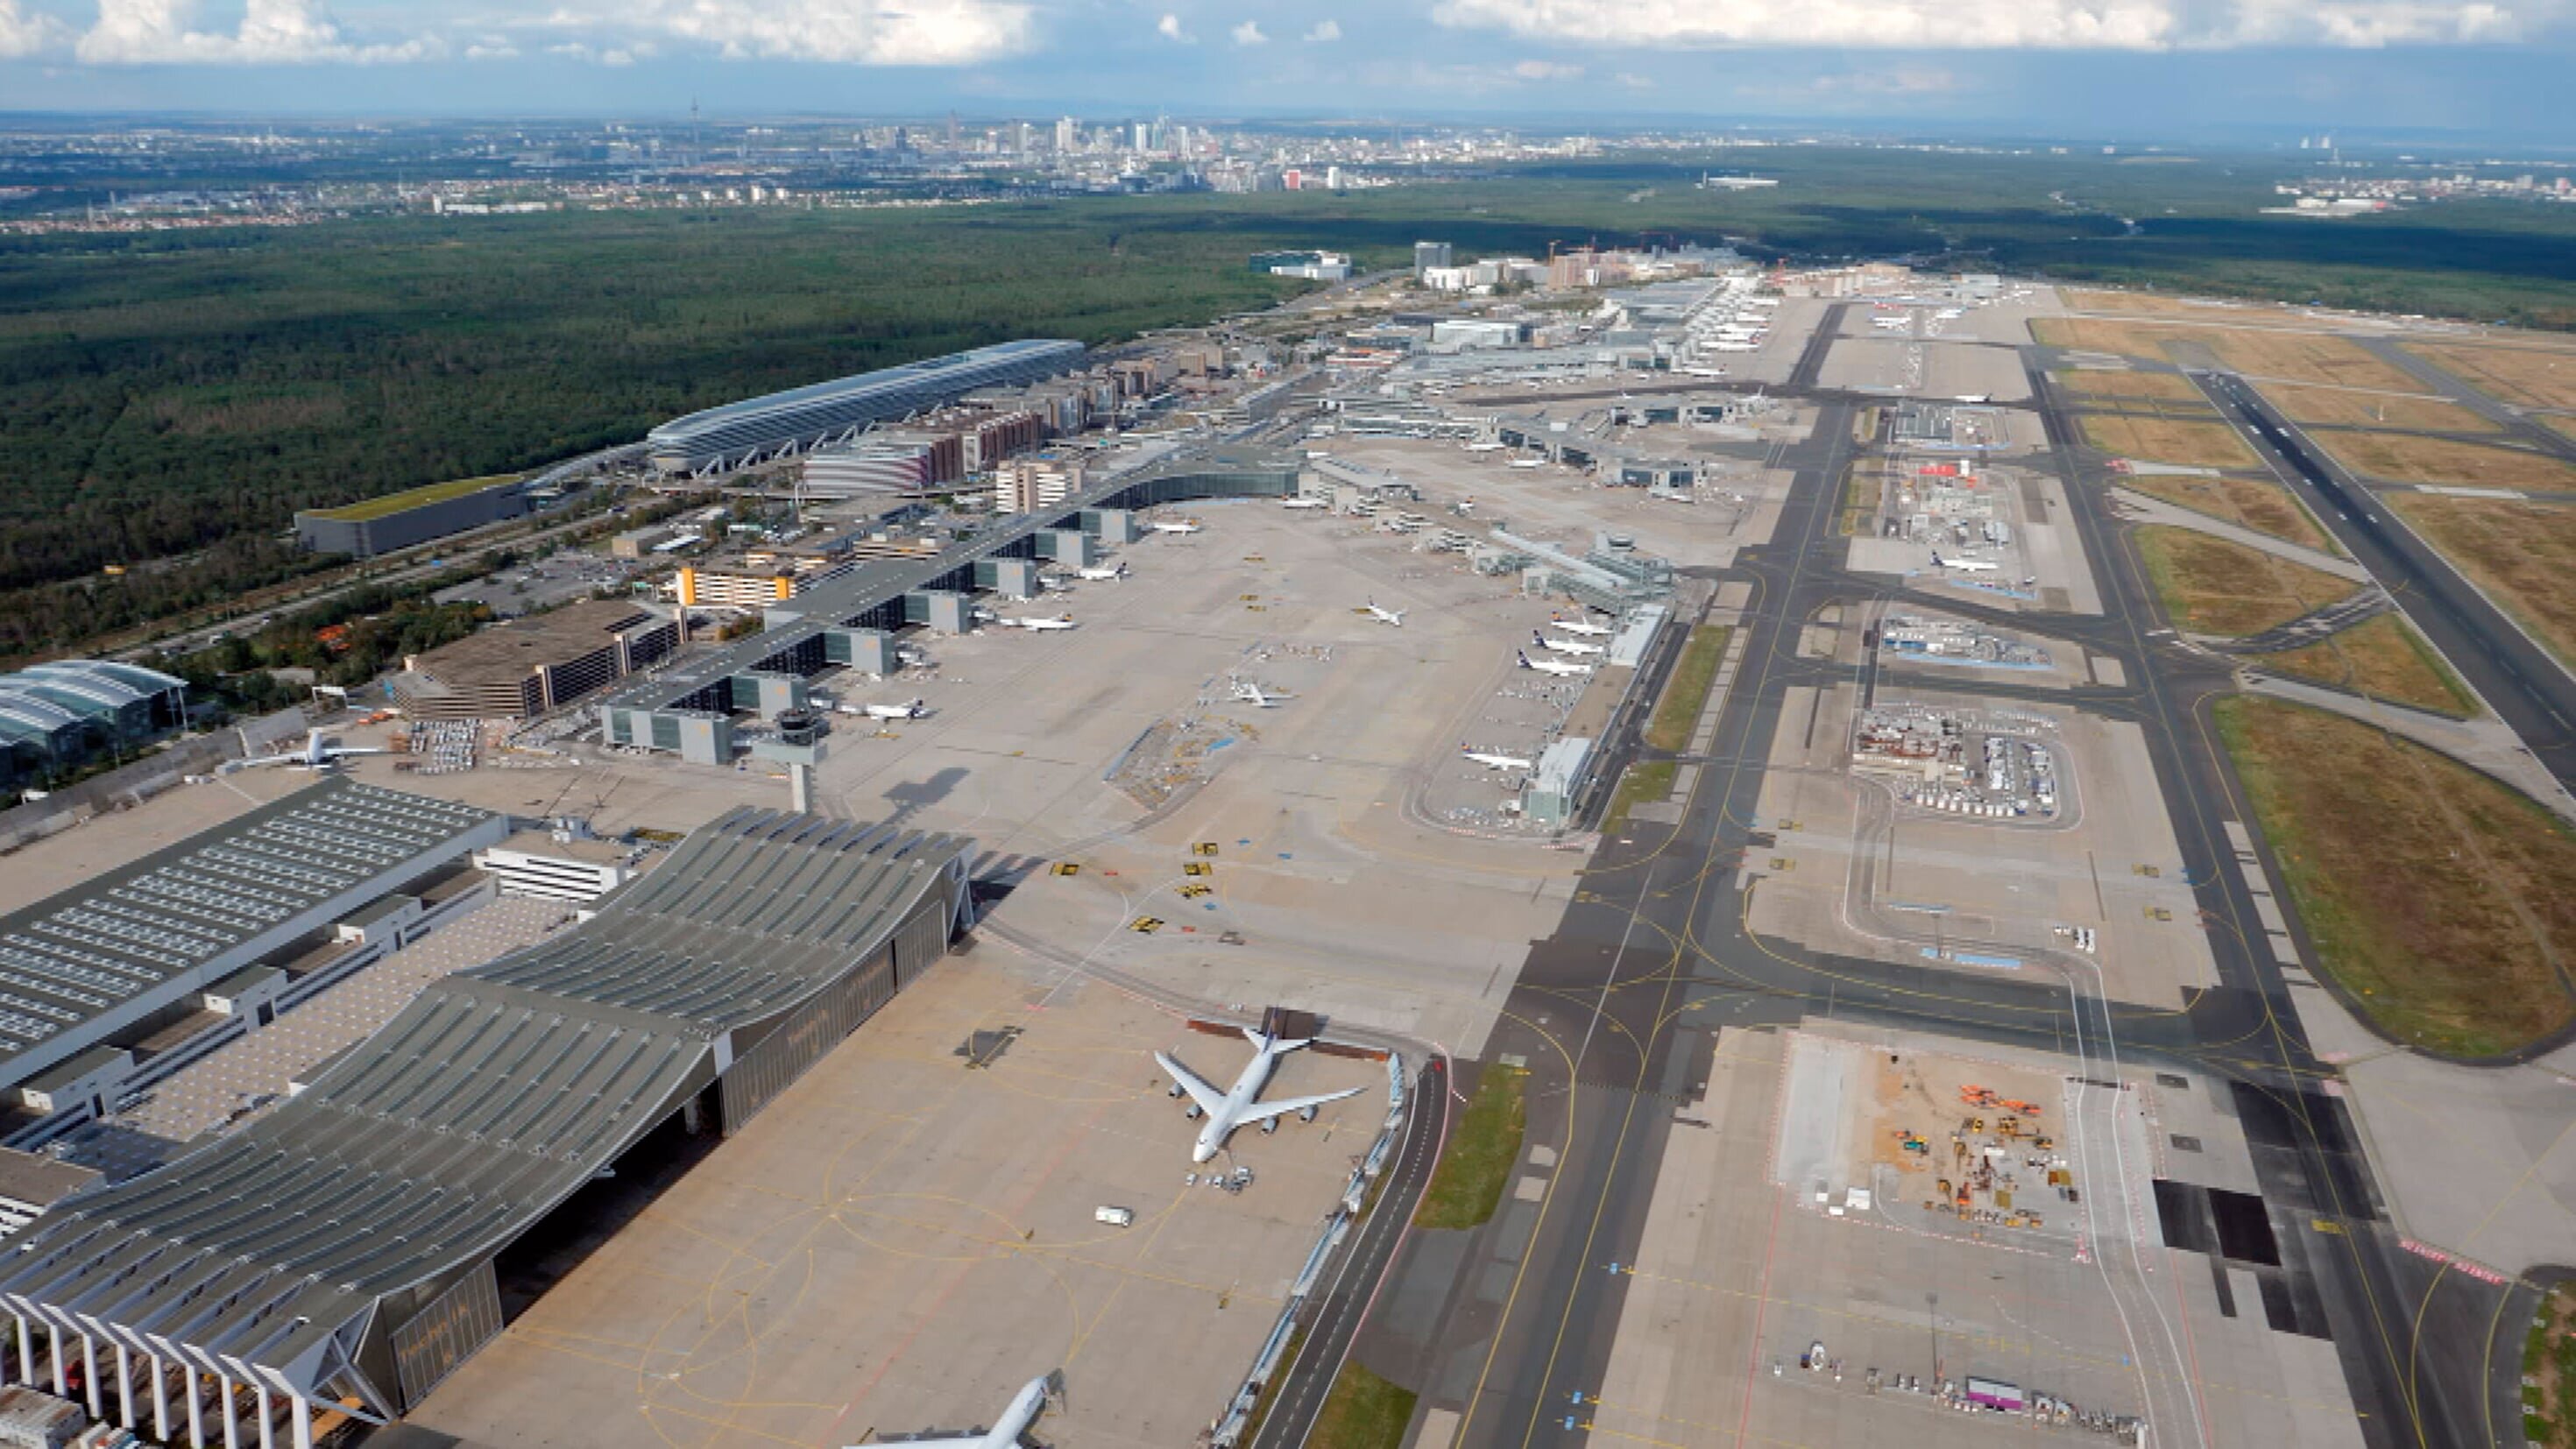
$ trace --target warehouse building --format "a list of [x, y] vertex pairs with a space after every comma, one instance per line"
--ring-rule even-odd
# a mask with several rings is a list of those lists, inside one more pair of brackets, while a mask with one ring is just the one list
[[1079, 342], [1056, 339], [1023, 339], [736, 402], [676, 419], [652, 430], [647, 439], [651, 464], [665, 474], [704, 475], [769, 458], [796, 454], [821, 444], [857, 440], [871, 425], [892, 422], [954, 402], [977, 389], [1035, 382], [1079, 367], [1086, 350]]
[[337, 508], [298, 511], [293, 519], [299, 544], [309, 551], [370, 557], [527, 514], [533, 505], [525, 479], [513, 476], [462, 480], [414, 489]]
[[186, 685], [179, 678], [141, 666], [113, 661], [67, 660], [32, 665], [0, 677], [0, 786], [76, 768], [98, 754], [143, 747], [184, 726], [186, 718]]
[[405, 659], [405, 669], [390, 682], [397, 703], [412, 718], [452, 720], [531, 718], [568, 703], [669, 656], [679, 643], [677, 623], [627, 602], [592, 600], [487, 628], [472, 636]]
[[412, 1409], [505, 1323], [496, 1259], [656, 1130], [734, 1132], [935, 962], [971, 919], [964, 839], [743, 808], [702, 829], [582, 925], [483, 967], [432, 982], [410, 1006], [268, 1115], [153, 1174], [64, 1201], [19, 1239], [0, 1277], [0, 1309], [17, 1317], [15, 1376], [66, 1395], [75, 1376], [92, 1414], [194, 1449], [282, 1439], [309, 1449], [319, 1415], [382, 1423]]
[[[113, 1096], [100, 1078], [121, 1077], [132, 1056], [107, 1046], [112, 1038], [141, 1031], [261, 959], [507, 835], [506, 819], [495, 813], [333, 777], [0, 918], [0, 1085], [22, 1096], [31, 1084], [47, 1097]], [[59, 1109], [30, 1102], [38, 1113]]]

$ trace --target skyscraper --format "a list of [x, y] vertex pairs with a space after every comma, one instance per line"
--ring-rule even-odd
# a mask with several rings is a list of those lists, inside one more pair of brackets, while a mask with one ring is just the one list
[[1055, 147], [1058, 152], [1070, 154], [1078, 149], [1078, 127], [1075, 119], [1069, 116], [1059, 119], [1055, 124]]
[[1418, 281], [1427, 270], [1434, 268], [1450, 268], [1453, 264], [1452, 246], [1449, 242], [1417, 241], [1414, 250], [1414, 271]]

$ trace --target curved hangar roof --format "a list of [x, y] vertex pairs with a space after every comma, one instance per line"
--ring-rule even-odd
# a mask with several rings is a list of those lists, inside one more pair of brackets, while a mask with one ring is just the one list
[[647, 434], [650, 454], [657, 462], [690, 466], [870, 423], [895, 419], [952, 401], [980, 388], [1037, 381], [1077, 366], [1086, 351], [1080, 342], [1056, 339], [1021, 339], [721, 405], [664, 423]]
[[384, 1341], [449, 1285], [529, 1228], [801, 1007], [872, 968], [900, 931], [936, 907], [939, 952], [964, 900], [964, 840], [743, 808], [706, 827], [583, 926], [476, 970], [442, 980], [273, 1114], [148, 1176], [65, 1202], [37, 1223], [0, 1277], [0, 1303], [48, 1322], [325, 1404], [353, 1392], [394, 1414]]

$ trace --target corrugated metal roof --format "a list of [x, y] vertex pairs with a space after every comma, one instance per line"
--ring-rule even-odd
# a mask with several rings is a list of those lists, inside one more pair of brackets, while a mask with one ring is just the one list
[[717, 1038], [800, 1005], [872, 955], [944, 879], [965, 840], [744, 808], [693, 834], [671, 859], [578, 929], [470, 972], [445, 978], [272, 1115], [145, 1178], [79, 1198], [36, 1225], [0, 1283], [0, 1299], [26, 1312], [77, 1314], [138, 1348], [154, 1340], [216, 1372], [254, 1364], [302, 1392], [317, 1391], [323, 1341], [368, 1315], [380, 1299], [470, 1265], [524, 1232], [715, 1075]]

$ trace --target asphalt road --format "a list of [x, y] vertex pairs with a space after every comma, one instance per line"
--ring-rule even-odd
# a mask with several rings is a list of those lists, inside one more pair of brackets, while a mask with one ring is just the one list
[[[2160, 1063], [2216, 1075], [2235, 1095], [2303, 1326], [2335, 1340], [2368, 1442], [2380, 1449], [2491, 1443], [2491, 1334], [2431, 1332], [2433, 1322], [2489, 1322], [2501, 1291], [2443, 1274], [2397, 1245], [2345, 1115], [2298, 1024], [2294, 996], [2268, 952], [2220, 822], [2246, 815], [2204, 706], [2230, 683], [2220, 663], [2149, 636], [2159, 626], [2143, 576], [2103, 508], [2100, 460], [2061, 463], [2078, 531], [2102, 579], [2105, 616], [2018, 619], [1942, 596], [1943, 609], [2048, 634], [2122, 661], [2131, 685], [2058, 696], [2141, 726], [2206, 920], [2221, 983], [2177, 1009], [2104, 1001], [2035, 974], [1992, 980], [1807, 951], [1745, 932], [1744, 854], [1768, 844], [1755, 809], [1786, 690], [1851, 680], [1850, 668], [1796, 657], [1797, 629], [1820, 608], [1895, 596], [1887, 581], [1842, 574], [1831, 519], [1855, 409], [1829, 401], [1811, 439], [1783, 455], [1798, 480], [1771, 545], [1745, 551], [1729, 576], [1753, 580], [1749, 646], [1699, 786], [1677, 827], [1635, 825], [1602, 842], [1558, 931], [1533, 947], [1490, 1053], [1529, 1061], [1531, 1140], [1563, 1144], [1551, 1191], [1507, 1297], [1497, 1309], [1457, 1284], [1441, 1312], [1439, 1349], [1483, 1358], [1462, 1407], [1462, 1445], [1571, 1444], [1570, 1395], [1598, 1391], [1624, 1296], [1623, 1279], [1602, 1269], [1636, 1247], [1674, 1107], [1704, 1074], [1718, 1030], [1821, 1016], [2062, 1051], [2129, 1068]], [[2200, 1443], [2199, 1426], [2166, 1424], [2157, 1443]], [[2053, 442], [2071, 436], [2040, 390]]]
[[1412, 1116], [1376, 1201], [1352, 1238], [1345, 1241], [1332, 1283], [1308, 1322], [1304, 1343], [1279, 1382], [1269, 1411], [1251, 1442], [1254, 1449], [1291, 1449], [1305, 1442], [1372, 1304], [1429, 1180], [1446, 1132], [1450, 1098], [1447, 1065], [1435, 1056], [1415, 1079]]
[[2576, 785], [2576, 679], [2481, 595], [2380, 501], [2231, 373], [2199, 373], [2194, 379], [2345, 548], [2387, 588], [2397, 604], [2562, 784]]

